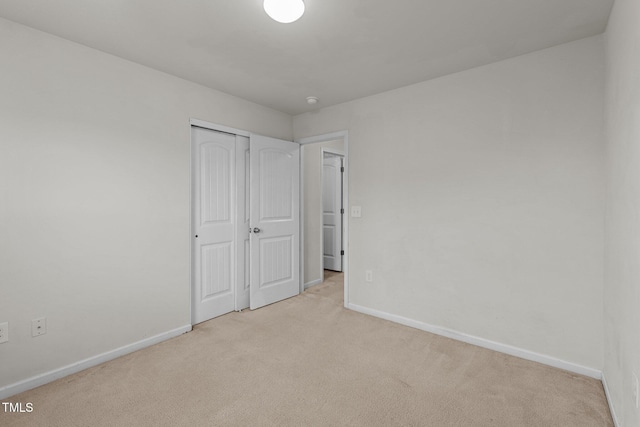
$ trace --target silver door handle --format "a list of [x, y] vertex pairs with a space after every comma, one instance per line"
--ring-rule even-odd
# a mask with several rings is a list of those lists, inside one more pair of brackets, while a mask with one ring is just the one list
[[256, 227], [254, 228], [253, 229], [253, 233], [257, 233], [256, 234], [261, 232], [261, 229]]

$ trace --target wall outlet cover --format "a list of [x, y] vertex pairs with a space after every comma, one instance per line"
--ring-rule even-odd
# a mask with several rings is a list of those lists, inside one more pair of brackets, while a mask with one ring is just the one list
[[32, 337], [36, 337], [39, 336], [46, 334], [47, 330], [46, 322], [46, 318], [42, 317], [44, 318], [33, 319], [32, 322]]

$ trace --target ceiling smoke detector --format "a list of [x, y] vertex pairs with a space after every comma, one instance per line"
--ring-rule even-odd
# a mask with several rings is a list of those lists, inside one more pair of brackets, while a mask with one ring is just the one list
[[306, 98], [308, 104], [310, 105], [314, 105], [318, 103], [319, 101], [320, 100], [316, 97], [314, 96], [310, 96]]

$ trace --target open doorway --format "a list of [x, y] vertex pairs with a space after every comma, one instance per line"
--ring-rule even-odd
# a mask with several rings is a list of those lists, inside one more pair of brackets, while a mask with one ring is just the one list
[[[344, 289], [344, 305], [348, 305], [348, 219], [346, 214], [348, 203], [348, 136], [346, 131], [297, 140], [301, 145], [301, 264], [302, 291], [330, 279], [333, 283], [339, 278]], [[333, 192], [324, 190], [333, 185]], [[328, 163], [332, 163], [332, 166], [326, 167]], [[327, 174], [333, 173], [332, 177]]]

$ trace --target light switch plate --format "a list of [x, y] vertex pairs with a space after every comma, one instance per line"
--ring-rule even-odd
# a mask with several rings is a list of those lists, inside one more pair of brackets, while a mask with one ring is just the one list
[[0, 343], [3, 343], [8, 342], [9, 338], [8, 322], [2, 322], [4, 323], [0, 323]]
[[373, 274], [372, 270], [366, 270], [365, 273], [365, 281], [368, 282], [373, 282]]
[[352, 206], [351, 209], [351, 216], [355, 218], [357, 218], [361, 217], [361, 206]]

